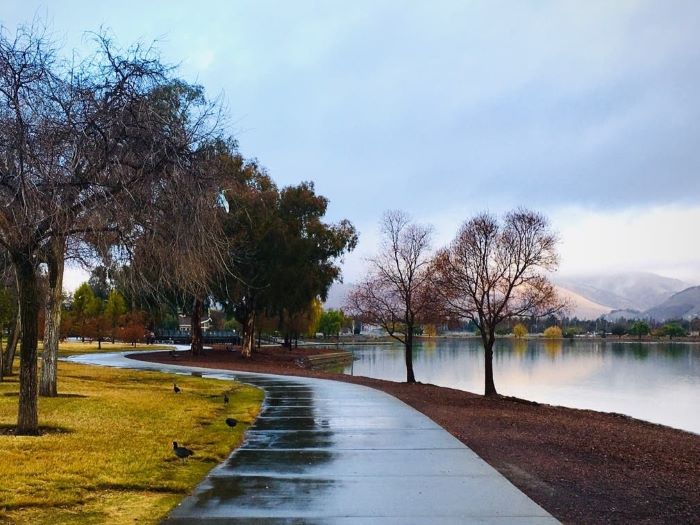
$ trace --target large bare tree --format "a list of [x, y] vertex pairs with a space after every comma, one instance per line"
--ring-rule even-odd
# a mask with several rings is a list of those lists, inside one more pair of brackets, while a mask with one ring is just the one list
[[416, 383], [413, 367], [413, 344], [415, 330], [418, 324], [430, 320], [435, 310], [429, 270], [432, 227], [412, 223], [408, 215], [400, 211], [389, 211], [384, 214], [381, 225], [382, 241], [379, 253], [368, 260], [369, 271], [365, 279], [355, 286], [351, 291], [346, 302], [346, 309], [350, 314], [360, 318], [367, 323], [381, 326], [392, 337], [404, 345], [407, 383]]
[[[59, 62], [55, 49], [36, 28], [22, 28], [12, 37], [0, 32], [0, 222], [0, 245], [8, 252], [16, 273], [22, 326], [19, 401], [17, 434], [37, 434], [37, 343], [40, 300], [39, 278], [41, 262], [48, 262], [52, 292], [51, 308], [61, 308], [55, 298], [61, 282], [61, 244], [74, 237], [88, 238], [96, 246], [126, 245], [149, 229], [157, 203], [167, 192], [177, 192], [182, 203], [196, 194], [199, 183], [190, 162], [193, 149], [201, 139], [200, 132], [210, 117], [208, 110], [195, 111], [203, 106], [201, 92], [172, 77], [170, 71], [148, 50], [137, 47], [121, 52], [106, 37], [97, 37], [97, 51], [81, 64]], [[55, 359], [46, 361], [46, 378], [55, 378]], [[52, 311], [48, 321], [55, 323], [57, 318]]]
[[518, 209], [509, 213], [501, 220], [491, 214], [485, 213], [476, 216], [464, 223], [456, 237], [448, 247], [438, 252], [431, 269], [435, 280], [435, 291], [441, 296], [443, 304], [452, 315], [473, 321], [480, 331], [485, 353], [485, 395], [497, 395], [493, 374], [493, 353], [496, 326], [505, 320], [518, 317], [551, 315], [565, 308], [565, 303], [558, 298], [554, 287], [545, 275], [558, 267], [557, 236], [550, 228], [548, 221], [543, 215], [524, 209]]

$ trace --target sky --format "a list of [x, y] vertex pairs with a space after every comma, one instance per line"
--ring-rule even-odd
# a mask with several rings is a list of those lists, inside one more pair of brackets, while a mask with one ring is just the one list
[[[330, 199], [329, 220], [350, 219], [360, 231], [360, 245], [343, 263], [346, 283], [362, 277], [363, 259], [377, 249], [379, 220], [385, 209], [406, 209], [417, 221], [435, 225], [435, 247], [449, 242], [463, 221], [484, 210], [499, 214], [520, 205], [544, 212], [560, 235], [561, 274], [649, 271], [700, 284], [700, 244], [696, 238], [700, 220], [700, 48], [697, 44], [700, 10], [698, 1], [427, 1], [273, 1], [123, 2], [0, 0], [0, 22], [8, 32], [35, 18], [43, 19], [65, 52], [86, 50], [90, 44], [88, 32], [106, 28], [121, 45], [155, 42], [165, 62], [179, 65], [179, 75], [202, 86], [226, 105], [228, 131], [237, 138], [243, 155], [258, 158], [280, 185], [314, 180], [317, 191]], [[72, 271], [65, 285], [72, 288], [84, 276]]]

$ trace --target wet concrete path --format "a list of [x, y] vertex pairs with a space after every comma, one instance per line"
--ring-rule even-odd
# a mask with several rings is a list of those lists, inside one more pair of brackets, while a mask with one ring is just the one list
[[549, 524], [558, 522], [463, 444], [427, 417], [392, 396], [364, 386], [319, 379], [224, 371], [173, 365], [161, 365], [128, 359], [122, 354], [90, 354], [69, 358], [73, 362], [181, 373], [203, 372], [204, 376], [244, 382], [265, 389], [265, 401], [260, 415], [247, 433], [245, 442], [227, 461], [213, 469], [203, 482], [166, 519], [165, 524], [288, 523], [446, 524], [450, 523]]

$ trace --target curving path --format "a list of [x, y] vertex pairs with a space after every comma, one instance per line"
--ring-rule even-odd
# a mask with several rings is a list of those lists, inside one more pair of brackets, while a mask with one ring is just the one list
[[242, 523], [272, 523], [461, 524], [465, 523], [550, 524], [558, 522], [467, 447], [427, 417], [392, 396], [364, 386], [319, 379], [224, 371], [174, 365], [148, 363], [125, 358], [126, 353], [75, 355], [70, 361], [90, 364], [181, 373], [201, 372], [208, 377], [241, 381], [264, 389], [266, 394], [261, 414], [247, 433], [245, 443], [223, 463], [212, 470], [202, 483], [165, 519], [167, 525]]

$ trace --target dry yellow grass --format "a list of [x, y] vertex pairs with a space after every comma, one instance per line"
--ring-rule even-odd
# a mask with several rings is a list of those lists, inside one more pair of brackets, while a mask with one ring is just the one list
[[[0, 434], [0, 520], [22, 523], [80, 523], [156, 523], [203, 478], [206, 473], [242, 442], [244, 432], [257, 415], [262, 399], [262, 391], [244, 385], [197, 377], [104, 368], [61, 362], [59, 366], [59, 398], [40, 398], [40, 422], [49, 431], [40, 437], [18, 437]], [[15, 423], [18, 387], [15, 376], [0, 385], [0, 431], [5, 433]], [[172, 440], [194, 449], [195, 455], [187, 461], [180, 461], [172, 453]], [[231, 415], [244, 423], [232, 430], [225, 425], [224, 419]], [[171, 387], [174, 380], [182, 389], [181, 394], [174, 394]], [[223, 405], [223, 394], [227, 390], [231, 400], [229, 406]]]
[[[133, 346], [127, 343], [119, 342], [114, 343], [106, 342], [101, 342], [101, 349], [98, 349], [98, 343], [89, 341], [84, 342], [74, 341], [64, 341], [59, 344], [59, 356], [66, 356], [87, 353], [135, 351], [147, 350], [154, 351], [169, 348], [168, 346], [160, 345], [148, 345], [140, 344]], [[40, 353], [43, 348], [43, 344], [40, 340], [38, 347]]]

